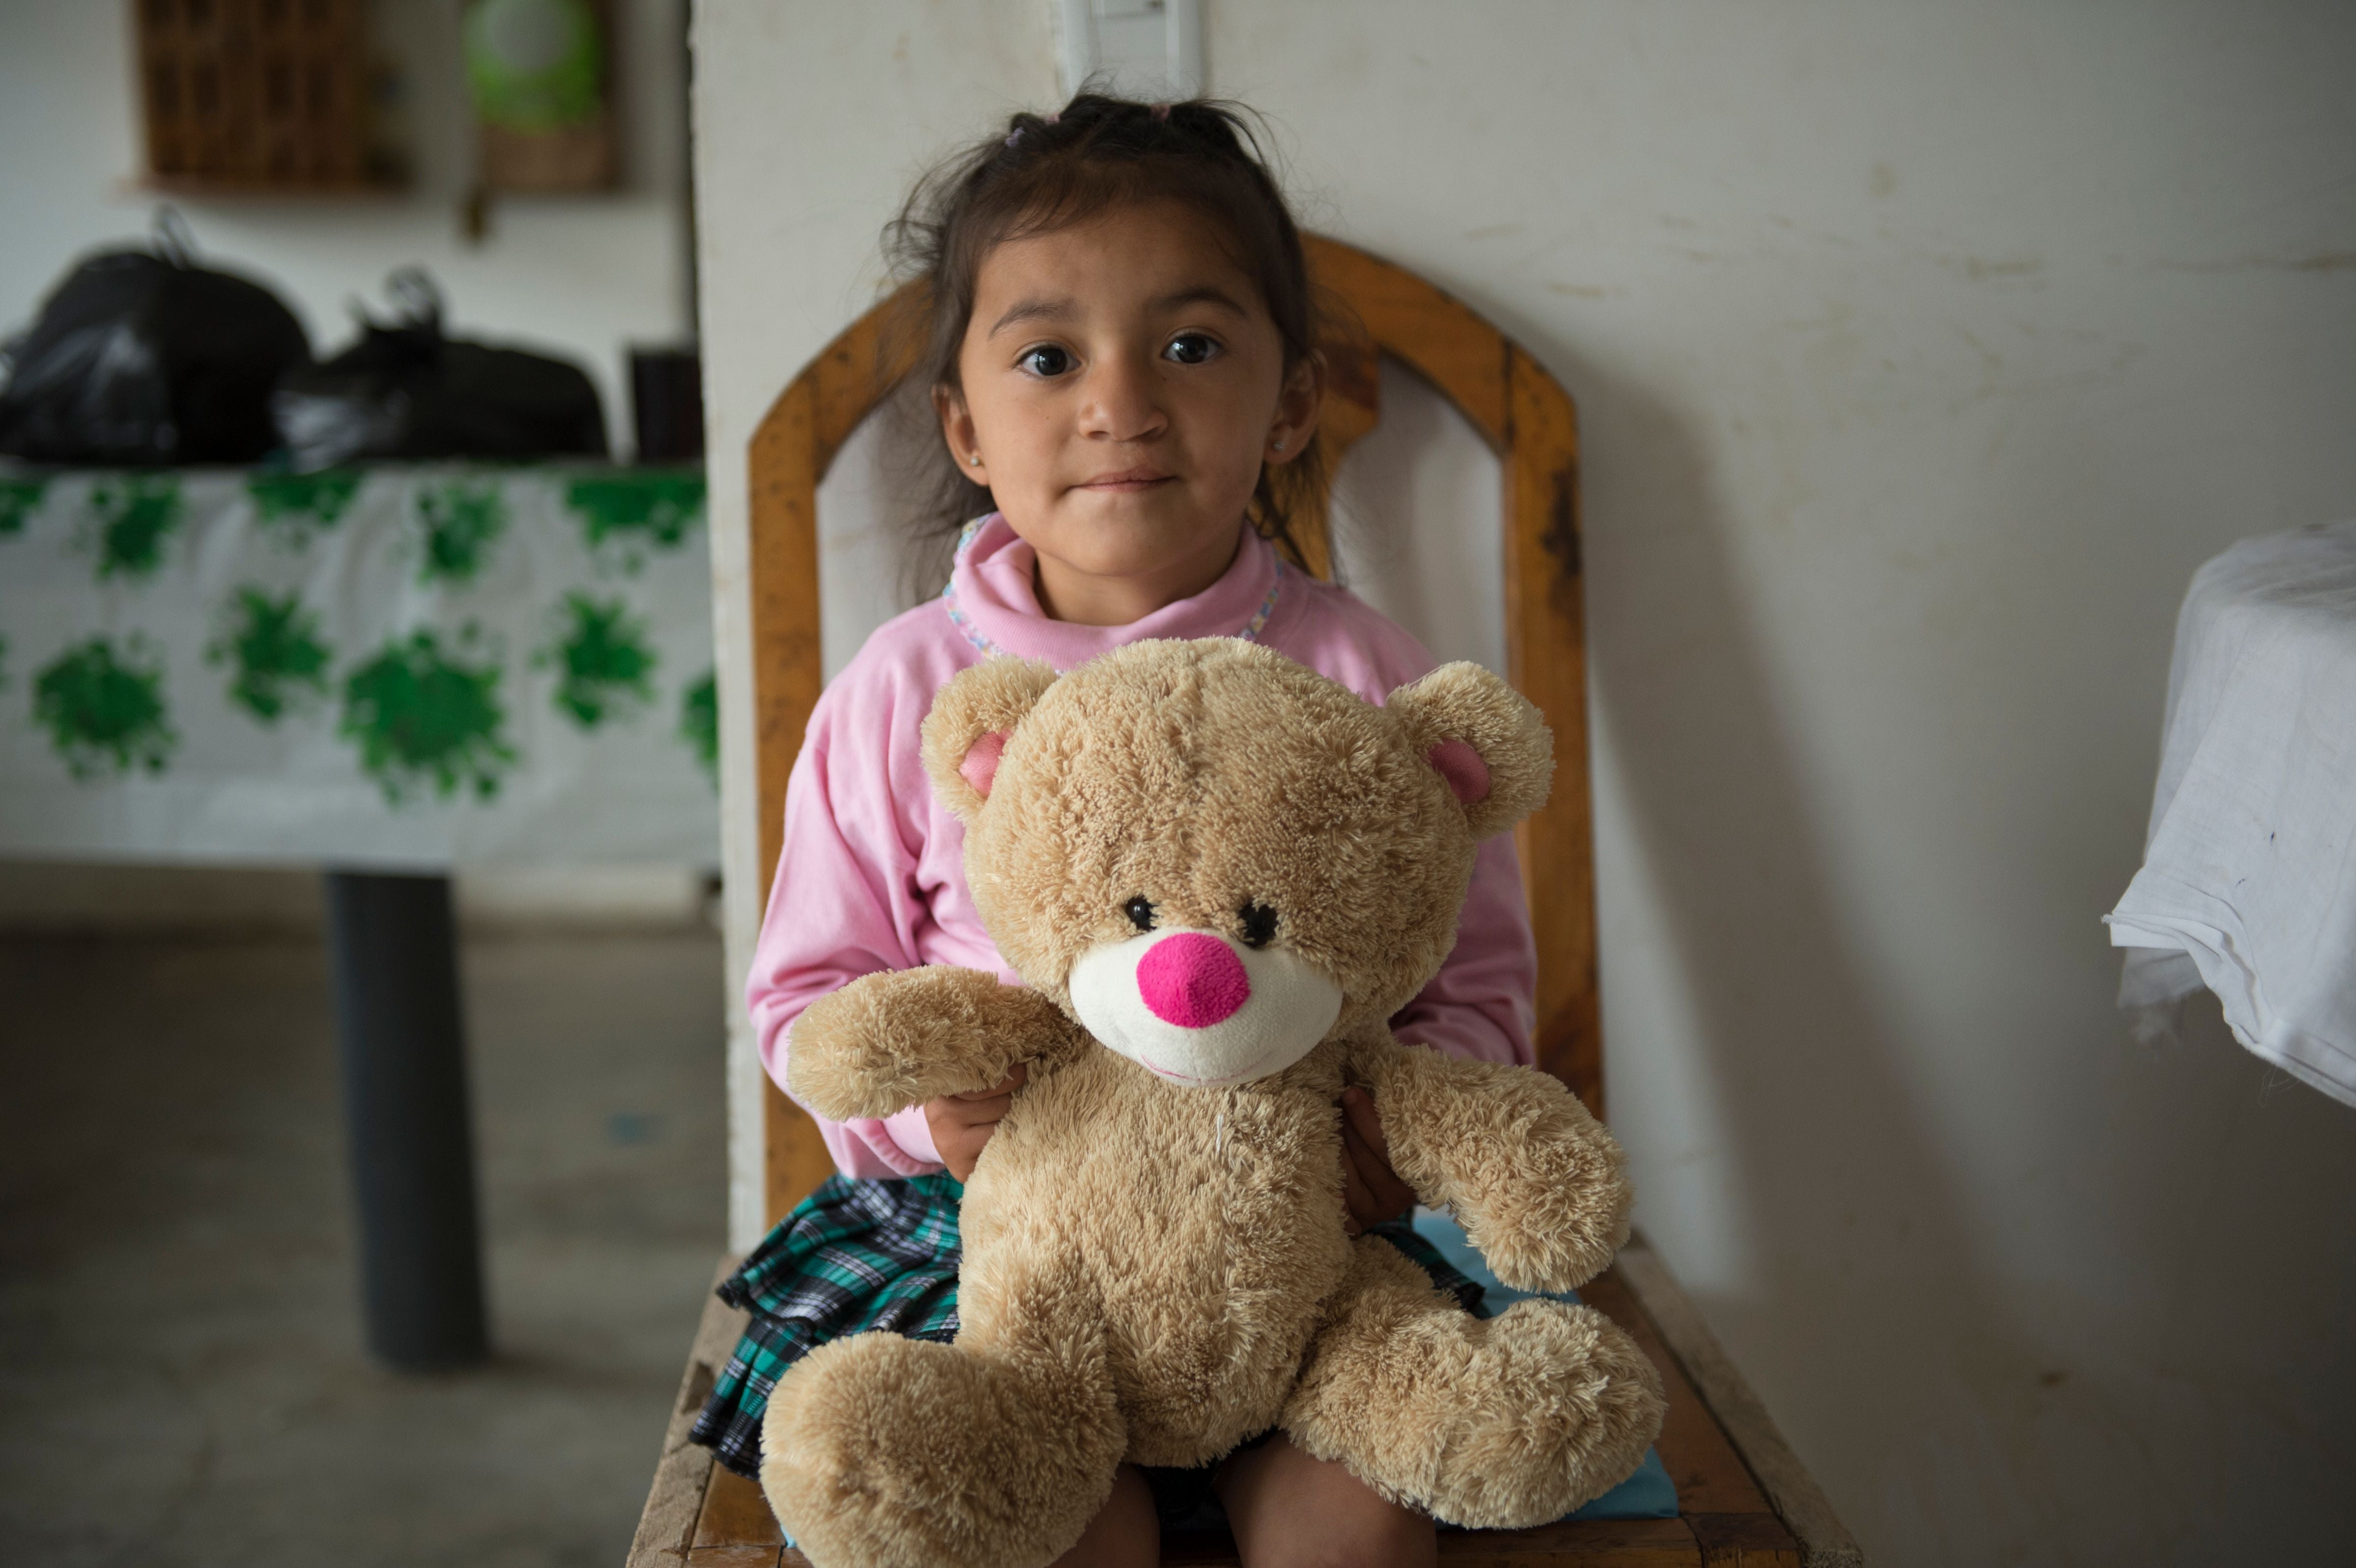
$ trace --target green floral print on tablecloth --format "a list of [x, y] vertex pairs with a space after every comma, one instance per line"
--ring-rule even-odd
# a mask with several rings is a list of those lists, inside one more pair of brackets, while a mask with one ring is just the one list
[[0, 477], [0, 539], [20, 533], [32, 511], [39, 506], [47, 492], [48, 482], [45, 478], [23, 479]]
[[226, 635], [207, 648], [209, 664], [234, 663], [237, 672], [230, 687], [230, 699], [265, 724], [274, 724], [296, 701], [314, 695], [323, 698], [328, 691], [327, 667], [333, 653], [320, 638], [318, 618], [302, 606], [296, 592], [275, 597], [254, 585], [240, 587], [235, 602], [236, 623]]
[[254, 504], [258, 520], [284, 545], [298, 549], [307, 545], [314, 533], [331, 528], [340, 519], [358, 493], [364, 475], [354, 470], [329, 470], [315, 474], [257, 474], [247, 481], [247, 490]]
[[553, 699], [554, 706], [585, 730], [593, 731], [611, 716], [651, 700], [653, 692], [649, 677], [657, 661], [644, 621], [630, 615], [620, 598], [600, 603], [579, 592], [568, 594], [562, 614], [564, 624], [555, 641], [534, 655], [533, 667], [557, 667], [562, 673]]
[[438, 581], [461, 585], [474, 581], [508, 525], [507, 507], [496, 482], [476, 485], [454, 482], [422, 489], [417, 496], [417, 515], [423, 537], [423, 551], [419, 581], [429, 584]]
[[579, 464], [383, 464], [305, 475], [257, 469], [53, 470], [0, 462], [0, 855], [211, 860], [363, 855], [424, 865], [481, 860], [550, 864], [583, 856], [706, 864], [715, 857], [716, 712], [712, 670], [707, 496], [700, 471], [684, 466], [646, 473]]
[[686, 688], [682, 695], [680, 735], [692, 749], [709, 781], [716, 789], [719, 733], [716, 697], [716, 673], [708, 671], [702, 677]]
[[593, 553], [613, 554], [625, 572], [635, 575], [642, 567], [648, 549], [676, 549], [703, 516], [707, 485], [700, 470], [622, 472], [576, 479], [566, 489], [566, 505], [581, 521], [584, 542]]
[[143, 640], [134, 635], [121, 652], [104, 636], [95, 636], [69, 648], [40, 672], [36, 682], [35, 718], [49, 733], [52, 746], [76, 780], [91, 780], [108, 771], [122, 774], [141, 767], [152, 773], [161, 773], [178, 738], [167, 724], [160, 666]]
[[181, 489], [177, 475], [131, 475], [95, 485], [90, 496], [91, 511], [98, 526], [100, 579], [120, 575], [142, 578], [151, 576], [161, 563], [164, 539], [178, 527], [182, 517]]
[[[488, 663], [470, 665], [444, 654], [435, 632], [424, 628], [388, 643], [378, 655], [351, 674], [346, 681], [341, 733], [359, 743], [361, 765], [379, 784], [389, 804], [401, 805], [414, 788], [430, 780], [437, 795], [447, 798], [466, 784], [485, 802], [498, 795], [501, 774], [518, 760], [500, 734], [506, 713], [498, 690], [501, 673], [495, 655]], [[479, 638], [471, 623], [458, 636], [459, 653], [466, 652]]]

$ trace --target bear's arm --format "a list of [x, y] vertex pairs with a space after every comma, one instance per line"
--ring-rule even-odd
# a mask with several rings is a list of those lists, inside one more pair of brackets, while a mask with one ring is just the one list
[[1055, 1054], [1071, 1043], [1076, 1027], [1043, 995], [1027, 987], [1004, 986], [984, 970], [937, 965], [864, 976], [811, 1004], [791, 1027], [787, 1073], [794, 1095], [818, 1115], [838, 1121], [884, 1116], [936, 1097], [986, 1089], [1001, 1083], [1016, 1063]]
[[1535, 1068], [1464, 1061], [1387, 1039], [1358, 1044], [1346, 1071], [1372, 1092], [1394, 1168], [1429, 1206], [1448, 1205], [1503, 1284], [1525, 1291], [1575, 1289], [1606, 1267], [1628, 1234], [1632, 1196], [1620, 1145], [1560, 1082]]

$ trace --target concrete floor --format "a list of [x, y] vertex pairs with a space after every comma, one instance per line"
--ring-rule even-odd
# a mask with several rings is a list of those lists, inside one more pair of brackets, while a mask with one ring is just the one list
[[412, 1379], [379, 1371], [364, 1355], [325, 955], [316, 938], [0, 939], [0, 1562], [50, 1565], [369, 1564], [616, 1565], [624, 1558], [723, 1232], [723, 990], [717, 938], [681, 932], [469, 939], [463, 959], [497, 1362], [477, 1373]]

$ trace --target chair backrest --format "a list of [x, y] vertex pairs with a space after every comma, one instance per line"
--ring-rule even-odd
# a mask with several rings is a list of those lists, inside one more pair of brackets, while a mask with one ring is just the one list
[[[1555, 736], [1558, 767], [1550, 803], [1517, 833], [1538, 956], [1537, 1052], [1539, 1064], [1568, 1083], [1599, 1115], [1603, 1111], [1587, 732], [1576, 418], [1571, 398], [1533, 357], [1472, 310], [1411, 272], [1336, 240], [1308, 237], [1314, 281], [1347, 307], [1364, 334], [1330, 347], [1328, 390], [1319, 437], [1333, 461], [1379, 422], [1379, 356], [1391, 355], [1447, 396], [1500, 460], [1508, 678], [1544, 712]], [[817, 489], [844, 443], [909, 367], [905, 336], [889, 329], [907, 298], [887, 298], [828, 346], [776, 400], [751, 440], [749, 587], [757, 748], [758, 853], [764, 904], [776, 872], [787, 780], [822, 683]], [[765, 1185], [771, 1224], [833, 1169], [809, 1118], [765, 1080]], [[1295, 529], [1312, 571], [1330, 570], [1325, 517]]]

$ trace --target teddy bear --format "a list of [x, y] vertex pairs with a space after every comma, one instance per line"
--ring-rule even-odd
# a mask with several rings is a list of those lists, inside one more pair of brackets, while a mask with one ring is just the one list
[[922, 728], [922, 758], [935, 790], [959, 820], [974, 905], [1021, 986], [981, 971], [937, 966], [866, 976], [812, 1005], [791, 1029], [788, 1076], [795, 1095], [824, 1116], [851, 1120], [1027, 1075], [962, 1190], [958, 1334], [951, 1345], [870, 1332], [819, 1346], [777, 1381], [763, 1424], [762, 1486], [784, 1528], [819, 1568], [1037, 1568], [1070, 1547], [1108, 1495], [1119, 1465], [1198, 1467], [1274, 1428], [1392, 1499], [1463, 1526], [1522, 1527], [1555, 1520], [1630, 1475], [1660, 1428], [1661, 1379], [1627, 1335], [1591, 1307], [1536, 1297], [1479, 1320], [1384, 1240], [1347, 1233], [1338, 1096], [1353, 1083], [1373, 1093], [1395, 1169], [1426, 1204], [1449, 1208], [1502, 1282], [1530, 1292], [1568, 1292], [1605, 1268], [1626, 1236], [1631, 1197], [1619, 1146], [1559, 1082], [1531, 1068], [1461, 1061], [1396, 1040], [1386, 1023], [1433, 976], [1451, 947], [1477, 846], [1544, 804], [1552, 741], [1534, 707], [1478, 665], [1447, 664], [1376, 704], [1251, 641], [1141, 641], [1069, 671], [1001, 656], [961, 672], [940, 691]]

